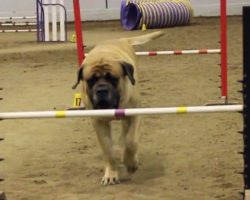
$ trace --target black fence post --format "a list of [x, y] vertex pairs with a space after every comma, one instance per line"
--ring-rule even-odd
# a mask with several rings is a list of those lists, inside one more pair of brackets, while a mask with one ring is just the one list
[[249, 194], [247, 190], [250, 190], [250, 6], [245, 6], [247, 7], [243, 7], [243, 103], [244, 105], [243, 110], [243, 114], [244, 128], [243, 132], [244, 136], [244, 179], [245, 195], [245, 199], [249, 199]]

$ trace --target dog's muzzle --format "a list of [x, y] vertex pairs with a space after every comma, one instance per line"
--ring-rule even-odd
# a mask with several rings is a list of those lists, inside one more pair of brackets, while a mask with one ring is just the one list
[[119, 107], [119, 96], [117, 92], [113, 88], [108, 85], [102, 84], [104, 85], [98, 85], [95, 90], [93, 96], [93, 103], [94, 109], [115, 109]]

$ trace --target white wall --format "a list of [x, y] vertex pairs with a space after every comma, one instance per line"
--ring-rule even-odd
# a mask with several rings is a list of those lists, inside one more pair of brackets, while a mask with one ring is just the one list
[[[108, 0], [108, 9], [106, 9], [106, 0], [80, 0], [82, 17], [83, 20], [100, 20], [115, 19], [119, 19], [120, 15], [120, 0]], [[35, 15], [36, 9], [36, 0], [0, 0], [1, 4], [0, 9], [0, 16], [22, 16]], [[195, 16], [219, 16], [219, 4], [220, 0], [190, 0], [194, 8]], [[250, 0], [227, 0], [228, 4], [228, 15], [241, 15], [242, 11], [242, 5], [250, 5]], [[66, 6], [69, 20], [73, 20], [73, 13], [72, 4], [73, 0], [66, 0]]]
[[[216, 16], [220, 15], [220, 0], [190, 0], [191, 4], [192, 3], [194, 10], [196, 16]], [[228, 15], [241, 15], [242, 13], [242, 6], [250, 6], [250, 0], [227, 0], [227, 11]]]
[[24, 16], [24, 15], [28, 16], [35, 15], [36, 11], [36, 5], [35, 0], [26, 0], [22, 1], [10, 0], [0, 0], [1, 3], [0, 8], [0, 17], [7, 16]]

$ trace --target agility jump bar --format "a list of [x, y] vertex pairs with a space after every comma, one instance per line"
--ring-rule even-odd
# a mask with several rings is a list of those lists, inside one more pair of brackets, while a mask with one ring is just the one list
[[0, 30], [0, 33], [7, 33], [22, 32], [37, 32], [37, 29], [14, 29], [12, 30]]
[[16, 19], [14, 20], [21, 19], [35, 19], [38, 17], [34, 16], [18, 16], [14, 17], [0, 17], [0, 20], [9, 20]]
[[38, 24], [35, 22], [13, 22], [1, 23], [0, 21], [0, 26], [34, 26]]
[[6, 112], [0, 113], [0, 120], [9, 119], [22, 119], [45, 118], [60, 118], [83, 117], [115, 117], [120, 118], [128, 116], [145, 115], [154, 115], [173, 114], [196, 113], [204, 113], [227, 112], [240, 112], [244, 109], [242, 105], [224, 105], [222, 106], [206, 106], [184, 107], [178, 107], [156, 108], [142, 108], [122, 109], [118, 109], [96, 110], [91, 110], [57, 111], [43, 111], [21, 112]]
[[197, 50], [182, 50], [166, 51], [157, 51], [141, 52], [136, 52], [136, 55], [143, 56], [149, 56], [166, 55], [175, 55], [192, 54], [220, 54], [221, 52], [221, 50], [219, 49], [201, 49]]
[[[221, 50], [219, 49], [200, 49], [196, 50], [180, 50], [164, 51], [151, 51], [139, 52], [135, 52], [136, 55], [141, 56], [149, 56], [166, 55], [176, 55], [193, 54], [220, 54], [221, 52]], [[89, 54], [87, 53], [84, 55], [86, 56]]]

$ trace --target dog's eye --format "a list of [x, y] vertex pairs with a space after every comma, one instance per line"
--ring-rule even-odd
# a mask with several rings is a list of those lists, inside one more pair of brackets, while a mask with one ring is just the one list
[[88, 86], [91, 88], [92, 88], [94, 84], [98, 81], [98, 77], [94, 75], [88, 79], [87, 82]]
[[119, 78], [115, 77], [109, 73], [107, 73], [105, 77], [105, 79], [109, 82], [115, 87], [116, 87], [118, 83], [118, 79]]

